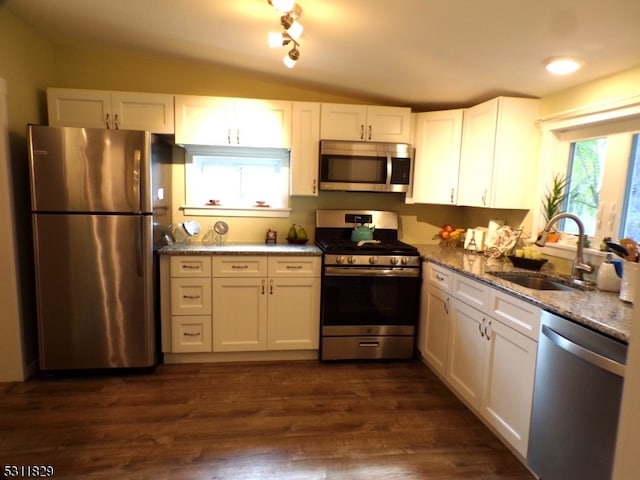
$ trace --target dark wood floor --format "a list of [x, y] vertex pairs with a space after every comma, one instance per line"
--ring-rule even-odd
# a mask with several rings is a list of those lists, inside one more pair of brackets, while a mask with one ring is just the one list
[[162, 365], [151, 375], [39, 378], [22, 383], [0, 384], [0, 465], [53, 465], [56, 479], [259, 479], [280, 480], [303, 479], [357, 480], [470, 479], [533, 479], [516, 458], [420, 362], [324, 364], [306, 361], [281, 363]]

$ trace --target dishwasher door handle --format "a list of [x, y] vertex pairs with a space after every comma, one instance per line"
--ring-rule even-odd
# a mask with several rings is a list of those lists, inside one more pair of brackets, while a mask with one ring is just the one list
[[625, 370], [625, 365], [589, 350], [571, 341], [546, 325], [542, 325], [542, 334], [546, 336], [549, 340], [557, 346], [578, 357], [598, 367], [616, 375], [624, 378]]

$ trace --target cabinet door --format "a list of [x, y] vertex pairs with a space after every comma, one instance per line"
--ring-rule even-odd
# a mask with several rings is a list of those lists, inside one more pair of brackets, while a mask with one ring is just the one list
[[317, 349], [319, 340], [320, 278], [269, 278], [268, 315], [268, 350], [292, 350]]
[[47, 88], [48, 121], [50, 126], [62, 126], [96, 128], [110, 128], [111, 112], [111, 91]]
[[293, 102], [292, 109], [292, 131], [290, 161], [291, 177], [291, 195], [308, 196], [318, 196], [319, 152], [320, 128], [320, 104], [309, 102]]
[[382, 106], [367, 106], [367, 123], [365, 133], [365, 140], [369, 141], [403, 143], [409, 143], [411, 136], [411, 108]]
[[415, 115], [415, 145], [416, 149], [413, 182], [413, 202], [418, 203], [445, 204], [456, 204], [457, 200], [463, 113], [462, 109], [421, 113]]
[[500, 97], [498, 114], [491, 194], [491, 208], [528, 209], [536, 208], [537, 202], [534, 196], [536, 182], [531, 180], [537, 177], [538, 171], [540, 135], [536, 122], [539, 117], [539, 100], [535, 99], [504, 97]]
[[486, 350], [489, 346], [486, 337], [487, 318], [485, 314], [454, 298], [451, 304], [451, 322], [449, 340], [449, 360], [446, 379], [451, 387], [474, 408], [479, 412], [483, 393], [483, 387], [485, 380], [485, 362]]
[[487, 375], [482, 414], [489, 423], [525, 458], [527, 453], [537, 351], [538, 343], [492, 318], [487, 330], [490, 346], [487, 362]]
[[112, 128], [135, 130], [144, 130], [156, 133], [163, 133], [170, 134], [174, 133], [174, 95], [125, 92], [113, 92], [111, 96], [112, 114]]
[[236, 99], [235, 106], [235, 123], [237, 139], [237, 144], [245, 146], [290, 148], [291, 144], [291, 102], [270, 100]]
[[496, 127], [498, 110], [498, 99], [493, 99], [465, 110], [463, 116], [462, 145], [461, 149], [460, 172], [458, 187], [458, 205], [486, 207], [490, 206], [491, 184], [495, 144]]
[[365, 140], [365, 134], [367, 123], [367, 106], [361, 105], [323, 103], [321, 106], [321, 117], [320, 130], [322, 139], [343, 140], [352, 140], [361, 141]]
[[423, 290], [420, 317], [420, 328], [418, 340], [418, 347], [423, 357], [432, 368], [443, 377], [445, 378], [448, 361], [450, 320], [449, 315], [450, 304], [451, 300], [449, 294], [423, 281], [422, 292]]
[[237, 131], [234, 125], [234, 100], [222, 97], [190, 96], [178, 95], [175, 98], [175, 143], [180, 144], [207, 145], [238, 145]]
[[265, 351], [267, 346], [267, 278], [214, 278], [212, 282], [213, 302], [213, 352], [248, 351]]

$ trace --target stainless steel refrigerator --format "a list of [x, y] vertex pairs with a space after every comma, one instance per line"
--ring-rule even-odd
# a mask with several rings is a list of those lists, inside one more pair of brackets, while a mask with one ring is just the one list
[[157, 324], [155, 311], [156, 271], [155, 249], [159, 247], [169, 216], [171, 146], [147, 132], [119, 130], [28, 126], [33, 235], [35, 256], [40, 369], [45, 370], [63, 370], [153, 367], [157, 356]]

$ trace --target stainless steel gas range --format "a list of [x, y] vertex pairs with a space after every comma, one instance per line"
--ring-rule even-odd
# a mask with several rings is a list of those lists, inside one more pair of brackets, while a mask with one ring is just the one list
[[[396, 212], [366, 210], [316, 210], [316, 243], [323, 252], [323, 265], [321, 299], [321, 331], [320, 360], [391, 359], [408, 359], [413, 357], [420, 298], [420, 257], [416, 248], [398, 240], [398, 216]], [[361, 239], [362, 235], [358, 235], [352, 241], [354, 229], [369, 228], [372, 232], [371, 238]]]

